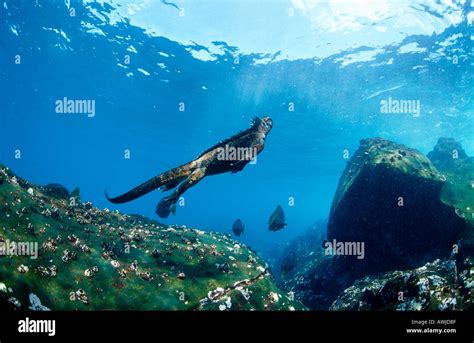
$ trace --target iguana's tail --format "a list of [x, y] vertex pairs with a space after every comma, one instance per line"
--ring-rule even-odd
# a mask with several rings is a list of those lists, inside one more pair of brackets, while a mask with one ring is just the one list
[[156, 189], [160, 188], [165, 191], [172, 189], [184, 180], [188, 176], [195, 170], [194, 161], [188, 163], [170, 170], [154, 177], [136, 187], [125, 193], [119, 196], [112, 198], [109, 197], [107, 191], [105, 191], [105, 196], [110, 202], [118, 204], [128, 202], [136, 199]]

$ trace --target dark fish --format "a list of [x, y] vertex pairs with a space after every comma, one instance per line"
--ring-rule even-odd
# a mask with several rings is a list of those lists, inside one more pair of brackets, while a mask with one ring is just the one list
[[281, 276], [284, 277], [296, 267], [296, 254], [293, 252], [292, 252], [284, 258], [281, 264]]
[[279, 204], [276, 209], [270, 217], [269, 222], [269, 226], [268, 230], [271, 231], [277, 231], [282, 229], [286, 226], [284, 214], [282, 207]]
[[70, 195], [71, 198], [75, 198], [77, 202], [78, 202], [82, 201], [80, 199], [80, 189], [81, 188], [77, 187], [74, 189], [73, 190]]
[[51, 183], [47, 185], [42, 187], [44, 192], [49, 195], [54, 196], [56, 196], [62, 198], [68, 198], [70, 194], [66, 187], [60, 184], [55, 183]]
[[233, 234], [239, 237], [244, 231], [244, 226], [241, 220], [239, 219], [237, 219], [234, 223], [232, 229]]

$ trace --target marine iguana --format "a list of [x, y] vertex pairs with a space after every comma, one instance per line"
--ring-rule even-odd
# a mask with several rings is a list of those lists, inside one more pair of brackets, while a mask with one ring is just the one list
[[[164, 191], [167, 191], [177, 187], [170, 195], [163, 198], [158, 204], [155, 211], [158, 216], [162, 218], [168, 217], [171, 212], [175, 213], [175, 205], [179, 198], [186, 190], [195, 185], [206, 176], [219, 174], [228, 172], [235, 173], [242, 171], [245, 166], [263, 150], [266, 136], [271, 131], [273, 123], [270, 117], [259, 118], [257, 117], [252, 120], [250, 128], [240, 132], [235, 135], [220, 142], [201, 153], [196, 159], [170, 170], [156, 176], [125, 193], [111, 199], [105, 190], [105, 196], [110, 202], [118, 204], [128, 202], [136, 199], [158, 188]], [[244, 156], [239, 156], [242, 151]]]

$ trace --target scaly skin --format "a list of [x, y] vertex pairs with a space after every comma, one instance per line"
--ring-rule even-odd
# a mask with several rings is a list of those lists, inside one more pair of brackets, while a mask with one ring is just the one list
[[235, 135], [215, 145], [204, 152], [194, 160], [156, 176], [125, 193], [115, 198], [109, 198], [106, 191], [105, 195], [110, 202], [115, 203], [125, 203], [136, 199], [158, 188], [164, 191], [170, 190], [176, 188], [170, 195], [162, 199], [157, 206], [156, 212], [160, 217], [165, 218], [175, 210], [175, 204], [179, 198], [186, 190], [195, 185], [205, 177], [209, 175], [214, 175], [229, 172], [236, 173], [242, 170], [251, 160], [250, 158], [232, 159], [222, 158], [224, 149], [237, 149], [241, 148], [248, 149], [252, 149], [257, 155], [263, 150], [266, 136], [272, 128], [272, 121], [268, 116], [261, 119], [255, 117], [250, 128]]

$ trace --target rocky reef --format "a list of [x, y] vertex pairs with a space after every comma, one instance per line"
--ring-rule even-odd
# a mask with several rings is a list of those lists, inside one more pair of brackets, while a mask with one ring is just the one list
[[[305, 234], [287, 245], [271, 273], [267, 264], [251, 249], [222, 233], [204, 232], [194, 228], [167, 226], [139, 215], [127, 215], [106, 209], [102, 210], [80, 200], [78, 188], [71, 193], [59, 184], [36, 186], [17, 176], [6, 167], [0, 166], [0, 309], [56, 310], [302, 310], [307, 308], [321, 310], [472, 310], [474, 297], [474, 228], [473, 203], [474, 161], [455, 140], [442, 137], [428, 157], [417, 151], [397, 143], [376, 138], [363, 140], [341, 176], [327, 223], [317, 222]], [[332, 249], [328, 254], [327, 245], [342, 243], [363, 243], [361, 254], [351, 251]]]
[[37, 186], [13, 174], [8, 168], [0, 166], [0, 303], [0, 309], [61, 310], [284, 310], [300, 310], [305, 308], [298, 302], [292, 300], [278, 288], [264, 261], [248, 248], [224, 234], [202, 231], [186, 227], [166, 226], [141, 216], [123, 214], [106, 209], [100, 210], [88, 202], [82, 202], [75, 196], [59, 185]]
[[[318, 221], [308, 228], [304, 234], [294, 239], [285, 246], [282, 250], [280, 258], [276, 260], [273, 267], [275, 278], [282, 286], [286, 290], [293, 293], [295, 298], [304, 301], [305, 305], [312, 309], [319, 310], [327, 310], [333, 301], [345, 287], [349, 286], [354, 279], [352, 276], [349, 282], [344, 281], [344, 276], [348, 275], [347, 271], [337, 268], [342, 265], [332, 263], [337, 259], [325, 255], [322, 246], [324, 235], [323, 233], [326, 229], [327, 221]], [[283, 273], [287, 259], [292, 256], [296, 256], [295, 260], [293, 264], [293, 268], [286, 273]], [[336, 285], [340, 281], [343, 285]]]
[[365, 242], [365, 257], [360, 260], [348, 256], [348, 264], [362, 264], [361, 268], [369, 273], [401, 268], [411, 268], [449, 254], [454, 244], [466, 227], [465, 221], [456, 214], [455, 208], [442, 202], [441, 193], [446, 177], [437, 170], [428, 158], [419, 152], [399, 144], [381, 139], [368, 139], [361, 141], [360, 146], [348, 164], [340, 180], [331, 209], [328, 225], [328, 240], [347, 242]]
[[430, 160], [439, 170], [443, 171], [455, 168], [456, 164], [463, 163], [470, 160], [470, 157], [466, 153], [459, 142], [452, 138], [441, 137], [431, 152], [428, 153], [427, 156]]
[[[458, 142], [450, 139], [440, 139], [433, 153], [428, 154], [434, 162], [419, 152], [397, 143], [377, 138], [363, 140], [342, 175], [333, 201], [328, 222], [326, 243], [363, 243], [363, 256], [344, 251], [337, 255], [333, 249], [329, 255], [321, 245], [321, 241], [308, 235], [295, 241], [298, 248], [291, 248], [304, 256], [291, 274], [282, 279], [282, 288], [295, 293], [295, 297], [312, 309], [325, 310], [442, 310], [472, 309], [473, 297], [473, 255], [472, 223], [468, 217], [473, 203], [471, 183], [473, 179], [474, 166]], [[453, 154], [454, 147], [460, 154]]]
[[304, 234], [296, 237], [292, 240], [283, 244], [278, 247], [278, 251], [280, 251], [280, 255], [277, 259], [273, 260], [270, 266], [275, 277], [278, 281], [281, 280], [292, 279], [290, 278], [296, 275], [294, 274], [302, 269], [298, 266], [312, 267], [318, 257], [322, 252], [321, 248], [327, 225], [327, 220], [318, 220], [305, 230]]
[[[468, 257], [462, 263], [461, 269], [456, 262], [450, 259], [442, 260], [438, 259], [414, 270], [388, 272], [380, 275], [371, 275], [356, 281], [353, 285], [346, 289], [342, 293], [334, 302], [329, 309], [338, 311], [345, 310], [353, 311], [358, 310], [378, 310], [416, 311], [425, 310], [435, 311], [456, 310], [468, 310], [472, 309], [474, 298], [474, 275], [468, 271], [474, 267], [474, 259]], [[459, 268], [462, 272], [458, 272]]]

